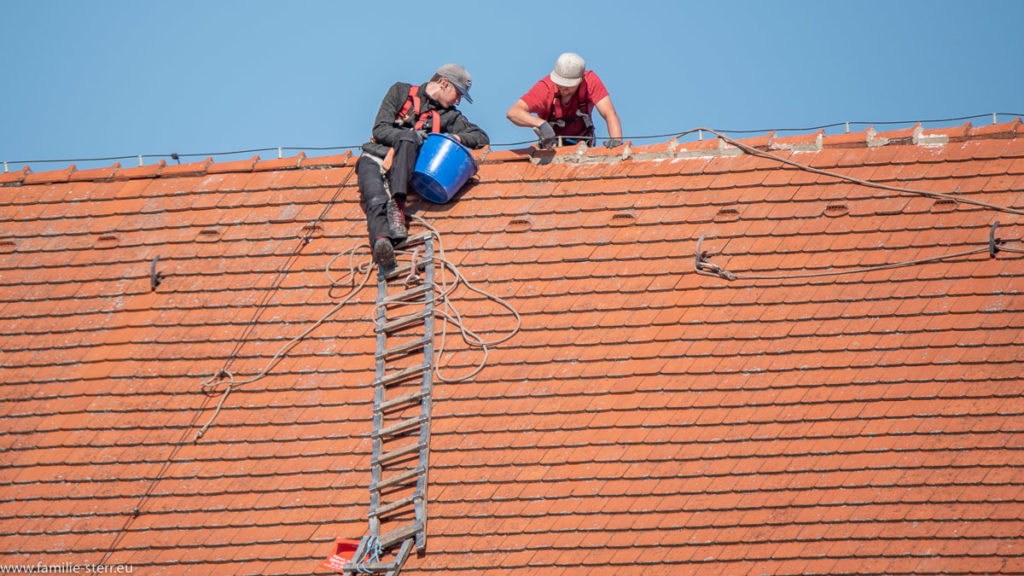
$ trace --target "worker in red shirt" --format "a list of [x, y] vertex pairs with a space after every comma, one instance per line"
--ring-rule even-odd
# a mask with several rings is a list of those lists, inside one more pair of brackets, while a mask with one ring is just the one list
[[607, 148], [614, 148], [622, 144], [621, 123], [607, 90], [595, 72], [586, 70], [584, 59], [575, 53], [565, 53], [558, 57], [553, 71], [539, 81], [508, 110], [507, 117], [514, 125], [533, 128], [539, 137], [541, 148], [551, 147], [558, 140], [572, 144], [582, 140], [593, 146], [595, 135], [591, 114], [595, 106], [606, 122], [610, 137], [604, 141]]

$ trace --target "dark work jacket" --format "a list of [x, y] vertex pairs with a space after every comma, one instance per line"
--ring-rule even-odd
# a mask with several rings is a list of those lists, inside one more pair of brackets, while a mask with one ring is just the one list
[[[363, 151], [381, 158], [386, 156], [390, 147], [394, 146], [399, 140], [400, 134], [413, 128], [418, 119], [412, 106], [403, 121], [396, 121], [396, 117], [408, 99], [411, 84], [399, 82], [392, 85], [382, 101], [372, 129], [373, 140], [363, 145]], [[467, 119], [457, 108], [443, 108], [438, 102], [426, 96], [426, 83], [421, 85], [416, 96], [421, 102], [420, 113], [437, 110], [440, 116], [440, 132], [459, 136], [463, 145], [472, 149], [481, 148], [489, 143], [489, 138], [485, 132]], [[432, 132], [432, 115], [427, 115], [423, 129]]]

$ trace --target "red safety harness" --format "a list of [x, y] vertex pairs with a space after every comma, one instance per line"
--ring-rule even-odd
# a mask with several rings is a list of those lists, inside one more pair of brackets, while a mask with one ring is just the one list
[[[584, 126], [584, 133], [579, 135], [570, 135], [566, 134], [562, 136], [571, 138], [575, 136], [593, 137], [595, 132], [591, 116], [586, 105], [589, 101], [589, 94], [586, 79], [584, 78], [576, 94], [578, 108], [573, 115], [563, 108], [560, 108], [563, 116], [552, 121], [550, 123], [554, 125], [564, 126], [573, 122], [578, 118], [582, 119]], [[553, 117], [557, 105], [561, 107], [560, 96], [557, 87], [549, 109], [548, 118]]]
[[[402, 125], [412, 118], [408, 112], [412, 109], [416, 119], [413, 130], [422, 130], [428, 117], [431, 119], [431, 133], [440, 133], [441, 125], [440, 113], [436, 110], [432, 110], [421, 113], [421, 101], [418, 95], [420, 86], [416, 85], [412, 85], [409, 90], [409, 94], [405, 103], [395, 118], [395, 123], [398, 127]], [[381, 163], [382, 172], [386, 172], [391, 167], [394, 155], [394, 149], [390, 148]]]
[[435, 133], [439, 133], [441, 124], [440, 115], [436, 109], [421, 113], [421, 100], [417, 97], [419, 88], [418, 84], [410, 87], [408, 98], [396, 118], [396, 123], [403, 124], [410, 119], [409, 112], [410, 108], [414, 108], [414, 114], [417, 119], [413, 127], [416, 131], [422, 129], [427, 118], [431, 117], [431, 132]]

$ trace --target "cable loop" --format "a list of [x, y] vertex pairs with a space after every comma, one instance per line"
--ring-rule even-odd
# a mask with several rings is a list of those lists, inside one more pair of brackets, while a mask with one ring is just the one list
[[990, 258], [994, 258], [998, 251], [1024, 253], [1024, 250], [1005, 247], [1005, 241], [994, 237], [998, 221], [990, 228], [989, 241], [986, 246], [938, 256], [880, 265], [843, 270], [785, 275], [779, 274], [736, 274], [705, 260], [707, 254], [701, 251], [704, 235], [698, 239], [694, 267], [695, 272], [702, 275], [719, 277], [728, 280], [781, 280], [803, 278], [812, 278], [859, 273], [906, 267], [965, 257], [981, 253], [989, 253]]

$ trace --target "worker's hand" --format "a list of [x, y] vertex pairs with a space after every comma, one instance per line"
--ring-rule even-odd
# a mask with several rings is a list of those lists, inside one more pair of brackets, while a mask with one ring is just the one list
[[548, 148], [552, 147], [555, 141], [556, 137], [553, 127], [549, 123], [545, 121], [541, 125], [534, 128], [535, 133], [537, 134], [540, 140], [540, 148]]
[[428, 136], [427, 131], [423, 130], [415, 130], [416, 139], [418, 145], [421, 145]]
[[618, 138], [610, 138], [605, 141], [604, 146], [607, 148], [612, 149], [622, 145], [623, 141]]

